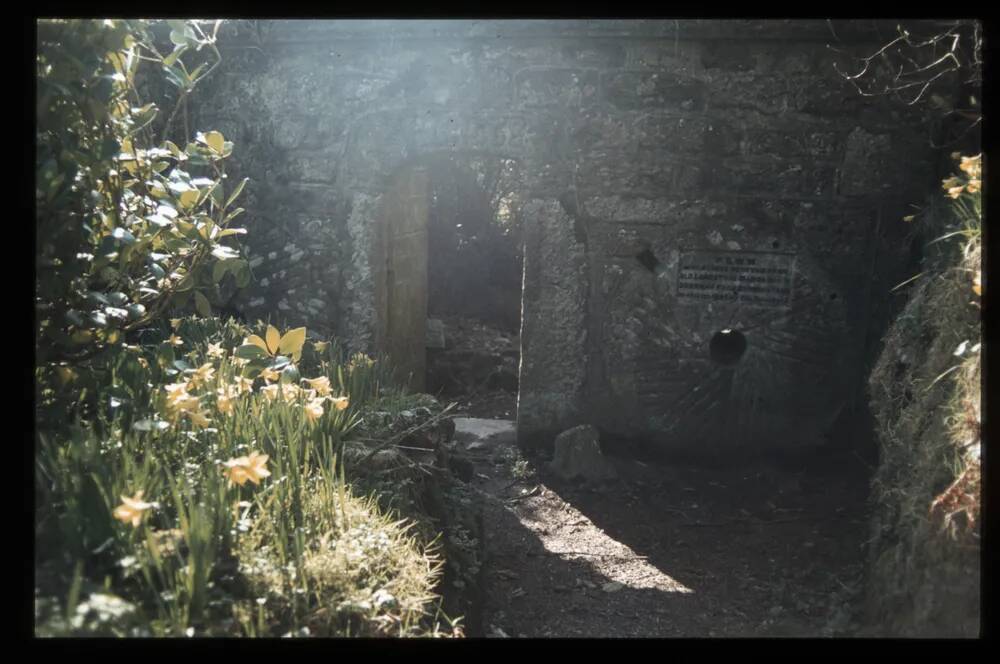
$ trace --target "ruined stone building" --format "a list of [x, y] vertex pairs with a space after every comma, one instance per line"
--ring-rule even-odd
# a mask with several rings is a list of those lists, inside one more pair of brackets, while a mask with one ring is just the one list
[[[936, 158], [920, 116], [886, 100], [862, 97], [833, 68], [843, 54], [870, 53], [883, 43], [877, 24], [865, 22], [731, 20], [405, 21], [295, 21], [235, 22], [221, 43], [224, 63], [193, 109], [199, 126], [216, 128], [236, 144], [234, 177], [246, 176], [247, 242], [257, 286], [236, 304], [250, 316], [275, 315], [345, 339], [353, 349], [386, 349], [422, 382], [426, 322], [436, 298], [459, 298], [484, 315], [499, 311], [521, 327], [517, 431], [522, 445], [549, 445], [556, 432], [590, 422], [612, 439], [640, 438], [666, 451], [717, 456], [820, 443], [838, 417], [856, 408], [866, 369], [892, 308], [890, 289], [909, 275], [901, 219], [934, 185]], [[514, 229], [495, 230], [499, 218]]]

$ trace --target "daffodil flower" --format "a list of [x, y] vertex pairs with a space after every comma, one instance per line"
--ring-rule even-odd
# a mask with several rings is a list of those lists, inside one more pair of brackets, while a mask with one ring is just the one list
[[318, 399], [311, 401], [304, 406], [304, 412], [308, 421], [314, 423], [323, 415], [324, 411], [322, 405], [322, 399]]
[[313, 379], [302, 379], [320, 396], [327, 396], [331, 394], [331, 388], [329, 378], [325, 376], [323, 376]]
[[217, 389], [216, 407], [219, 412], [223, 414], [230, 415], [234, 414], [234, 399], [239, 394], [237, 386], [228, 386], [226, 387], [221, 387]]
[[144, 512], [155, 506], [151, 503], [148, 503], [141, 500], [144, 491], [139, 490], [132, 498], [121, 496], [122, 504], [115, 508], [113, 512], [113, 517], [125, 523], [131, 523], [134, 528], [140, 525]]
[[972, 178], [978, 178], [981, 174], [981, 154], [971, 157], [961, 157], [960, 169], [966, 173]]
[[216, 359], [220, 359], [225, 356], [225, 352], [219, 343], [208, 343], [207, 353], [206, 353], [208, 357]]
[[183, 341], [180, 337], [175, 334], [171, 334], [171, 335], [166, 342], [172, 345], [177, 346], [183, 345]]
[[270, 472], [265, 468], [269, 456], [252, 452], [249, 456], [226, 460], [224, 473], [229, 480], [230, 484], [237, 484], [241, 486], [248, 480], [257, 485], [262, 478], [269, 476]]
[[296, 385], [290, 383], [281, 385], [281, 392], [284, 399], [287, 403], [291, 403], [297, 399], [300, 393], [300, 388]]
[[266, 397], [268, 401], [273, 401], [277, 398], [279, 386], [276, 384], [272, 384], [261, 388], [259, 391]]
[[192, 387], [196, 387], [199, 385], [208, 383], [213, 378], [215, 369], [211, 363], [205, 363], [196, 369], [189, 380], [189, 382]]
[[267, 383], [272, 383], [278, 381], [280, 378], [280, 373], [266, 366], [261, 372], [259, 377], [263, 378]]
[[323, 341], [317, 341], [313, 343], [314, 348], [317, 353], [322, 354], [326, 352], [329, 346], [329, 342]]
[[349, 405], [349, 399], [347, 396], [332, 398], [334, 397], [327, 397], [333, 405], [336, 410], [341, 411], [345, 410]]
[[175, 319], [170, 319], [170, 324], [172, 329], [177, 330], [182, 320], [178, 318], [173, 318]]
[[253, 379], [240, 376], [235, 377], [235, 386], [239, 394], [249, 393], [252, 389]]
[[196, 427], [201, 428], [207, 427], [212, 422], [207, 416], [207, 412], [195, 409], [185, 410], [185, 413]]
[[164, 385], [164, 389], [167, 393], [166, 406], [171, 410], [185, 410], [193, 397], [187, 393], [188, 384], [185, 382]]
[[977, 271], [975, 276], [973, 280], [973, 290], [977, 295], [981, 296], [982, 292], [981, 271]]

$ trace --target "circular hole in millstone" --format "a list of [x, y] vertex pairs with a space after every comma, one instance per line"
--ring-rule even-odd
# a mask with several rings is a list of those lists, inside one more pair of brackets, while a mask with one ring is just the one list
[[709, 345], [710, 358], [716, 363], [727, 366], [736, 364], [743, 356], [747, 347], [746, 337], [739, 330], [723, 329], [713, 335]]

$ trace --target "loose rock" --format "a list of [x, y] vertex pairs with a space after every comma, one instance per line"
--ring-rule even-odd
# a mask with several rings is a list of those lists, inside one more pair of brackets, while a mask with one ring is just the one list
[[596, 482], [612, 480], [617, 477], [617, 472], [607, 459], [602, 455], [599, 444], [599, 434], [592, 425], [581, 425], [560, 433], [555, 442], [555, 454], [549, 468], [560, 477], [567, 480], [580, 479]]

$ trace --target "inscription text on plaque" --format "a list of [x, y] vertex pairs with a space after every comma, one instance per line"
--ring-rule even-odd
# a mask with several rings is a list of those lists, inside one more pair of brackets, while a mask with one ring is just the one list
[[680, 301], [732, 302], [754, 306], [780, 307], [789, 305], [791, 294], [795, 255], [786, 253], [735, 251], [699, 251], [681, 252], [676, 283], [676, 295]]

